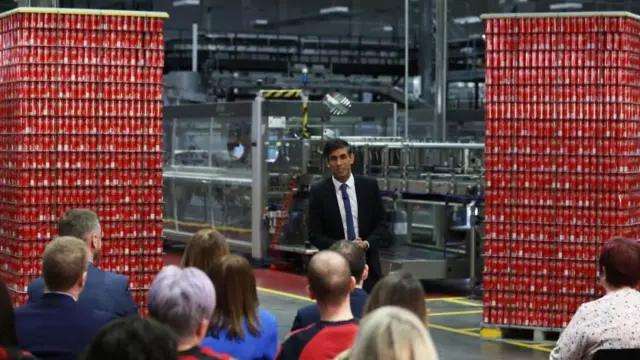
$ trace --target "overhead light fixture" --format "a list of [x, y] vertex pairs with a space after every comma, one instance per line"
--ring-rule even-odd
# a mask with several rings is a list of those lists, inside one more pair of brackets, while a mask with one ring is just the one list
[[319, 10], [319, 13], [322, 14], [343, 13], [347, 13], [349, 12], [349, 8], [345, 6], [333, 6], [331, 7], [323, 8]]
[[584, 8], [582, 3], [572, 2], [567, 2], [565, 3], [558, 3], [550, 4], [549, 6], [550, 10], [568, 10], [572, 9], [572, 10], [576, 9], [580, 9]]
[[172, 2], [173, 6], [173, 7], [190, 6], [196, 6], [200, 5], [200, 1], [198, 0], [177, 0]]
[[476, 16], [466, 16], [468, 17], [464, 17], [454, 18], [453, 21], [455, 23], [461, 25], [469, 24], [480, 23], [481, 21], [480, 17]]
[[269, 23], [267, 19], [256, 19], [254, 20], [253, 21], [253, 25], [260, 26], [265, 26]]
[[385, 25], [383, 28], [383, 31], [387, 32], [391, 32], [393, 31], [393, 27], [389, 25]]

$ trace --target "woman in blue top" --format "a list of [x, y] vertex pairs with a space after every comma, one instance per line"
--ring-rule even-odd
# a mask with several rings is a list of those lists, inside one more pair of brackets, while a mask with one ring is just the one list
[[227, 354], [239, 360], [274, 360], [278, 349], [278, 328], [275, 316], [260, 308], [257, 292], [255, 275], [250, 264], [245, 258], [235, 255], [228, 255], [213, 264], [207, 272], [215, 287], [216, 293], [216, 305], [207, 335], [203, 341], [202, 346], [214, 349], [218, 352]]

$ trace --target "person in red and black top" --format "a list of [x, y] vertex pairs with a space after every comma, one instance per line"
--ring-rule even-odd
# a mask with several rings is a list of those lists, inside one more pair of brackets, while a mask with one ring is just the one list
[[275, 360], [330, 360], [352, 346], [358, 330], [358, 324], [352, 313], [350, 305], [350, 293], [355, 288], [356, 280], [351, 274], [348, 262], [341, 254], [331, 251], [321, 251], [310, 260], [308, 268], [308, 282], [310, 296], [317, 301], [320, 313], [320, 322], [290, 333], [282, 345]]
[[232, 360], [229, 355], [217, 353], [211, 349], [199, 346], [207, 332], [215, 306], [216, 299], [214, 286], [208, 276], [202, 271], [194, 267], [181, 268], [174, 266], [167, 266], [157, 275], [149, 290], [148, 303], [149, 314], [154, 319], [166, 325], [174, 331], [178, 338], [178, 359], [183, 360]]

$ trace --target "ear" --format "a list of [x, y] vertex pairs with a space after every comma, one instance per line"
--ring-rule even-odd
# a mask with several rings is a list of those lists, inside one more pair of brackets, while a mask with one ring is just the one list
[[312, 300], [316, 300], [316, 299], [309, 285], [307, 285], [306, 288], [306, 290], [309, 296]]
[[351, 276], [350, 279], [350, 292], [354, 290], [356, 288], [357, 284], [355, 277]]
[[206, 336], [209, 326], [210, 321], [205, 319], [206, 320], [202, 320], [196, 329], [196, 337], [200, 340], [199, 342]]
[[361, 281], [364, 282], [368, 277], [369, 268], [368, 265], [365, 264], [364, 270], [361, 277]]
[[84, 288], [84, 287], [86, 283], [87, 276], [87, 272], [85, 271], [79, 280], [78, 285], [80, 288]]

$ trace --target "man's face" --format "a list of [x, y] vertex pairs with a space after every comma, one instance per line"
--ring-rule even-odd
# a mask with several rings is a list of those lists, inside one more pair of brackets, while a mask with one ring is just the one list
[[333, 175], [336, 179], [342, 181], [346, 181], [351, 174], [351, 166], [354, 161], [353, 154], [349, 154], [349, 148], [345, 147], [334, 150], [328, 157], [327, 162], [327, 166], [330, 168]]

